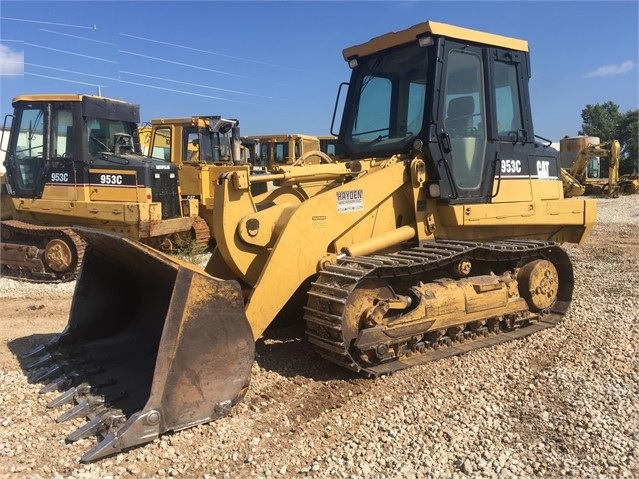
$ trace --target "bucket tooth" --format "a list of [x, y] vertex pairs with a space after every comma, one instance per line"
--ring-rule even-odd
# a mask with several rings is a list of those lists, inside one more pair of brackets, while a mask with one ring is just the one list
[[161, 433], [160, 427], [163, 419], [161, 412], [150, 408], [149, 410], [137, 412], [127, 418], [117, 416], [115, 421], [110, 428], [104, 439], [84, 454], [81, 458], [81, 462], [86, 463], [111, 455], [115, 454], [129, 448], [149, 442], [159, 437]]
[[88, 422], [67, 436], [66, 442], [70, 443], [89, 436], [95, 435], [99, 430], [104, 421], [100, 416], [96, 416]]
[[37, 375], [33, 378], [33, 382], [37, 383], [49, 379], [58, 377], [61, 373], [60, 367], [58, 365], [54, 365]]
[[88, 414], [104, 404], [104, 399], [100, 397], [96, 396], [87, 396], [87, 398], [82, 401], [71, 409], [57, 418], [55, 422], [64, 422], [73, 419], [87, 416]]
[[23, 369], [28, 370], [39, 368], [46, 366], [53, 361], [53, 357], [51, 354], [47, 353], [30, 363], [25, 365]]
[[91, 462], [101, 458], [121, 452], [122, 448], [120, 446], [119, 440], [114, 433], [109, 433], [105, 438], [88, 451], [81, 457], [80, 462], [85, 463]]
[[64, 392], [56, 398], [51, 401], [47, 404], [47, 408], [55, 408], [65, 404], [69, 404], [79, 397], [88, 394], [90, 387], [87, 383], [83, 383], [76, 387], [71, 388]]
[[126, 419], [123, 413], [119, 410], [113, 410], [105, 408], [100, 408], [92, 419], [84, 425], [69, 435], [66, 439], [67, 442], [73, 442], [86, 437], [98, 434], [105, 436], [114, 429], [119, 429], [124, 423]]
[[53, 345], [53, 341], [52, 341], [45, 344], [41, 344], [35, 347], [29, 351], [19, 356], [19, 360], [29, 359], [34, 357], [39, 356], [48, 352], [48, 347]]
[[59, 334], [44, 344], [40, 344], [29, 351], [23, 354], [18, 356], [20, 360], [29, 359], [33, 357], [38, 356], [50, 351], [58, 345], [60, 338]]
[[23, 360], [25, 359], [29, 359], [47, 353], [46, 345], [42, 344], [41, 344], [24, 354], [19, 356], [19, 359]]
[[39, 394], [44, 394], [56, 390], [60, 390], [70, 385], [70, 379], [63, 375], [54, 379], [49, 383], [40, 389]]

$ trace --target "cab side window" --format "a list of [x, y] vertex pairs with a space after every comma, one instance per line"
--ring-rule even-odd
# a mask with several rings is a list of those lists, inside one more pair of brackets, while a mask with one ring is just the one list
[[518, 131], [523, 130], [523, 125], [522, 114], [520, 104], [520, 95], [516, 64], [495, 61], [494, 65], [495, 83], [496, 115], [498, 134], [500, 138], [508, 138], [513, 134], [515, 138]]
[[67, 109], [56, 109], [52, 115], [52, 119], [51, 158], [73, 158], [73, 118], [72, 111]]
[[198, 132], [196, 128], [189, 128], [184, 130], [183, 145], [183, 162], [199, 163], [200, 159], [200, 144], [199, 139]]
[[164, 160], [170, 162], [171, 158], [171, 128], [157, 128], [153, 137], [153, 142], [150, 146], [150, 155], [152, 158]]
[[45, 144], [44, 131], [44, 124], [45, 112], [43, 107], [33, 107], [35, 108], [24, 109], [20, 117], [20, 126], [16, 141], [15, 156], [16, 175], [19, 188], [26, 190], [30, 190], [34, 188], [39, 175], [44, 165]]

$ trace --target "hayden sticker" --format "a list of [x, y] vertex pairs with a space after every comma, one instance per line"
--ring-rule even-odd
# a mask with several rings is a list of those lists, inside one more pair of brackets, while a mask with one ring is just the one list
[[337, 192], [337, 212], [341, 212], [358, 211], [364, 209], [363, 200], [363, 189], [353, 190], [347, 191]]

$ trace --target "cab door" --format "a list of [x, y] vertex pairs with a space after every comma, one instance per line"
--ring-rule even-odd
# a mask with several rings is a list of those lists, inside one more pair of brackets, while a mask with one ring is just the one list
[[74, 152], [75, 148], [73, 108], [71, 104], [62, 102], [60, 103], [37, 103], [17, 105], [6, 160], [7, 175], [13, 195], [20, 197], [54, 199], [77, 200], [77, 173], [74, 163]]
[[492, 98], [492, 118], [491, 122], [495, 164], [494, 185], [491, 201], [495, 203], [510, 202], [515, 198], [519, 201], [533, 201], [531, 178], [549, 178], [552, 173], [556, 179], [558, 174], [553, 155], [535, 147], [533, 125], [527, 84], [529, 76], [527, 53], [495, 48], [490, 50], [492, 66], [489, 96]]
[[192, 199], [197, 199], [202, 201], [202, 185], [207, 183], [203, 177], [204, 167], [202, 157], [202, 150], [203, 148], [197, 127], [192, 127], [185, 127], [182, 131], [181, 139], [177, 134], [175, 139], [181, 141], [180, 147], [182, 163], [180, 166], [180, 183], [182, 196]]
[[494, 154], [488, 140], [488, 133], [486, 87], [486, 58], [484, 49], [450, 40], [444, 40], [443, 45], [444, 67], [440, 70], [442, 89], [440, 93], [438, 112], [438, 129], [445, 161], [446, 175], [452, 183], [449, 199], [450, 203], [477, 202], [489, 202], [492, 179], [491, 171], [494, 166], [490, 158]]
[[16, 111], [11, 130], [11, 136], [7, 151], [5, 164], [11, 194], [19, 197], [38, 198], [42, 195], [45, 183], [45, 147], [46, 143], [45, 132], [45, 120], [48, 107], [44, 104], [33, 104]]

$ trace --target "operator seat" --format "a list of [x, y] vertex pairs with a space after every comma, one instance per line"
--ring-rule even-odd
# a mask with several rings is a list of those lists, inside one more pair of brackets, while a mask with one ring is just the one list
[[449, 100], [445, 124], [450, 135], [459, 137], [468, 136], [468, 132], [472, 126], [472, 118], [475, 110], [474, 99], [471, 95], [459, 97]]
[[453, 174], [457, 185], [463, 188], [475, 188], [479, 186], [481, 162], [478, 157], [480, 144], [474, 131], [472, 123], [475, 105], [473, 96], [468, 95], [451, 99], [448, 104], [445, 126], [450, 136]]

